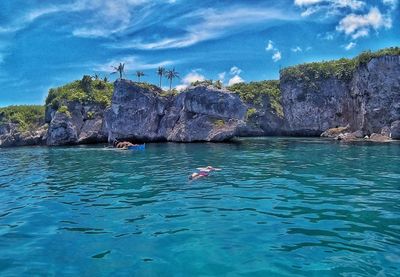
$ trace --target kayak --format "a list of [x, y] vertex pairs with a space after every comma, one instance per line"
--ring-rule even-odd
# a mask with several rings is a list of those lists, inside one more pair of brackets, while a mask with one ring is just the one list
[[131, 150], [145, 150], [145, 144], [142, 144], [138, 145], [128, 146], [128, 148], [126, 149]]

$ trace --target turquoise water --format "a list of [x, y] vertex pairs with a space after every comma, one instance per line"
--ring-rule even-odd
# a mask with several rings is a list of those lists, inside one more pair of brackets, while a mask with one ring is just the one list
[[[234, 144], [150, 144], [144, 152], [106, 150], [100, 147], [47, 148], [41, 147], [0, 149], [0, 276], [222, 276], [400, 276], [400, 144], [359, 144], [349, 145], [317, 139], [265, 138], [260, 139], [246, 139]], [[188, 182], [188, 175], [197, 167], [211, 164], [224, 169], [203, 180]]]

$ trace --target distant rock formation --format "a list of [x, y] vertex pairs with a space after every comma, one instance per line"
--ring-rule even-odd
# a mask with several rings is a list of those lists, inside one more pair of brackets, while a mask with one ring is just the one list
[[[267, 94], [262, 94], [257, 105], [242, 101], [239, 95], [226, 90], [204, 85], [190, 87], [184, 91], [175, 95], [163, 91], [153, 86], [121, 79], [115, 82], [111, 104], [108, 108], [98, 103], [71, 101], [63, 103], [64, 109], [53, 109], [50, 104], [46, 108], [46, 124], [33, 131], [20, 131], [17, 124], [4, 122], [0, 124], [0, 146], [41, 145], [63, 145], [110, 142], [115, 139], [142, 142], [164, 141], [185, 142], [210, 141], [216, 142], [229, 140], [236, 136], [286, 135], [291, 136], [326, 136], [346, 141], [368, 138], [375, 141], [387, 141], [391, 139], [400, 139], [400, 55], [384, 55], [375, 57], [348, 70], [339, 66], [335, 68], [340, 74], [333, 74], [329, 70], [322, 74], [316, 74], [317, 71], [304, 72], [307, 65], [298, 67], [281, 74], [279, 112], [275, 109], [278, 101], [274, 99], [275, 110]], [[312, 64], [318, 68], [322, 67], [318, 64]]]
[[[400, 119], [400, 55], [393, 56], [387, 55], [371, 59], [368, 63], [356, 68], [351, 78], [345, 80], [332, 76], [315, 78], [311, 88], [306, 79], [297, 79], [286, 76], [281, 79], [282, 104], [284, 111], [285, 122], [282, 131], [287, 135], [310, 136], [320, 135], [328, 129], [349, 125], [349, 131], [361, 131], [363, 136], [375, 133], [380, 134], [386, 130], [397, 129], [390, 126]], [[396, 138], [396, 131], [392, 132]]]
[[176, 96], [162, 95], [161, 91], [145, 89], [133, 82], [125, 80], [120, 80], [116, 82], [111, 106], [106, 112], [105, 122], [109, 140], [118, 139], [137, 141], [165, 141], [184, 142], [207, 141], [224, 141], [233, 138], [237, 133], [240, 126], [244, 124], [246, 108], [238, 96], [227, 91], [204, 86], [191, 87]]

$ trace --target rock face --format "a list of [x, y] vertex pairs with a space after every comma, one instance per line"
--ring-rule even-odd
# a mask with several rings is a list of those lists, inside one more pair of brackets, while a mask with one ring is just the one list
[[284, 110], [285, 124], [282, 130], [289, 135], [310, 136], [318, 136], [327, 129], [339, 126], [346, 126], [351, 118], [352, 114], [352, 107], [349, 101], [349, 84], [344, 81], [334, 78], [316, 80], [312, 85], [301, 79], [295, 80], [288, 78], [281, 78], [282, 105]]
[[135, 83], [125, 80], [119, 80], [115, 84], [111, 107], [106, 112], [106, 127], [109, 141], [116, 139], [138, 141], [168, 141], [183, 142], [206, 141], [225, 141], [236, 135], [245, 117], [246, 108], [237, 95], [226, 91], [204, 86], [192, 87], [176, 96], [162, 96], [161, 91], [145, 89]]
[[0, 147], [21, 146], [26, 146], [41, 145], [45, 143], [46, 136], [47, 132], [47, 126], [41, 126], [35, 130], [25, 131], [20, 131], [18, 124], [11, 123], [8, 123], [0, 125]]
[[355, 117], [352, 123], [352, 128], [362, 130], [366, 133], [380, 133], [382, 128], [386, 126], [390, 126], [392, 122], [400, 119], [400, 56], [385, 56], [372, 59], [366, 66], [362, 66], [356, 70], [352, 81], [351, 98], [354, 99]]
[[325, 78], [321, 77], [313, 80], [312, 84], [307, 80], [291, 78], [287, 76], [282, 76], [281, 81], [282, 105], [284, 109], [285, 123], [282, 130], [287, 134], [305, 136], [312, 135], [319, 135], [329, 129], [349, 125], [349, 132], [361, 131], [364, 136], [382, 132], [386, 135], [388, 127], [395, 121], [400, 119], [400, 56], [392, 56], [388, 55], [372, 59], [367, 63], [356, 68], [351, 78], [345, 80], [334, 77]]
[[107, 133], [104, 127], [104, 107], [97, 104], [90, 103], [83, 105], [82, 103], [73, 101], [68, 103], [67, 102], [68, 112], [64, 113], [58, 112], [48, 107], [46, 111], [46, 119], [49, 124], [46, 145], [66, 145], [77, 144], [96, 143], [107, 142]]
[[390, 136], [392, 139], [396, 139], [396, 140], [400, 139], [400, 120], [396, 120], [398, 121], [394, 121], [391, 125], [390, 130]]

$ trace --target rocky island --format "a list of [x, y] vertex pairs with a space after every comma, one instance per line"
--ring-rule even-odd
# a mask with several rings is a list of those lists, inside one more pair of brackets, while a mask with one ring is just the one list
[[400, 48], [387, 48], [374, 53], [368, 52], [363, 53], [353, 59], [342, 59], [334, 61], [304, 64], [283, 69], [280, 73], [280, 80], [236, 84], [230, 87], [224, 88], [210, 81], [198, 82], [179, 93], [175, 91], [164, 91], [157, 86], [120, 79], [113, 84], [100, 80], [92, 80], [89, 76], [62, 87], [50, 90], [44, 107], [38, 106], [5, 107], [0, 109], [0, 146], [50, 145], [48, 146], [100, 143], [105, 143], [116, 139], [137, 142], [155, 142], [162, 141], [185, 142], [211, 141], [216, 142], [229, 140], [237, 136], [321, 136], [332, 137], [342, 140], [368, 139], [378, 141], [387, 141], [393, 139], [400, 139]]

